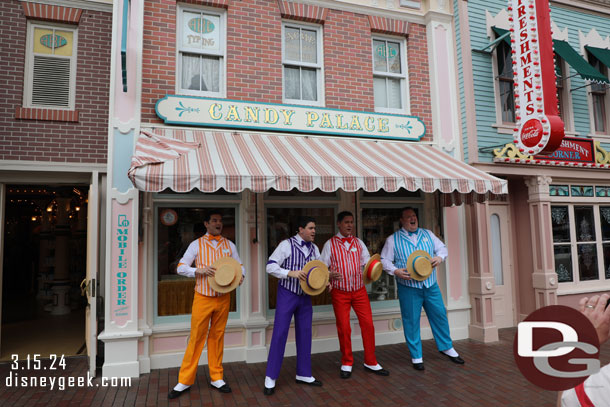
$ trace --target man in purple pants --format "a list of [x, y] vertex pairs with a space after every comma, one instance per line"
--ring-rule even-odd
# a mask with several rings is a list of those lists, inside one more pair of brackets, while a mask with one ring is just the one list
[[315, 220], [311, 217], [298, 217], [298, 233], [294, 236], [281, 242], [270, 257], [266, 267], [268, 273], [280, 279], [277, 292], [275, 319], [266, 372], [264, 395], [273, 395], [275, 388], [275, 382], [279, 375], [284, 354], [290, 324], [293, 314], [295, 319], [295, 330], [297, 354], [296, 383], [322, 387], [322, 383], [313, 377], [311, 369], [312, 317], [313, 311], [311, 297], [302, 291], [299, 280], [306, 280], [306, 273], [301, 271], [307, 262], [318, 259], [320, 255], [319, 248], [313, 243], [315, 236]]

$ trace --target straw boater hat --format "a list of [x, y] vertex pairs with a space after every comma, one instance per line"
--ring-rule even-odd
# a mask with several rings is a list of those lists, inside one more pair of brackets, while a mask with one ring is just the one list
[[208, 277], [208, 282], [212, 289], [220, 293], [227, 293], [234, 290], [238, 286], [241, 279], [241, 266], [238, 261], [231, 257], [222, 257], [214, 262], [213, 266], [216, 270], [214, 277]]
[[431, 257], [428, 253], [422, 250], [417, 250], [410, 254], [407, 260], [406, 268], [410, 275], [412, 279], [422, 281], [428, 278], [432, 272], [433, 269], [430, 261]]
[[380, 277], [382, 273], [383, 269], [380, 256], [379, 254], [374, 254], [369, 260], [366, 264], [363, 270], [364, 283], [369, 284], [372, 282], [377, 281]]
[[307, 294], [311, 296], [315, 296], [323, 292], [326, 287], [329, 280], [329, 271], [325, 263], [318, 260], [313, 260], [304, 265], [303, 269], [307, 274], [306, 280], [299, 280], [302, 290]]

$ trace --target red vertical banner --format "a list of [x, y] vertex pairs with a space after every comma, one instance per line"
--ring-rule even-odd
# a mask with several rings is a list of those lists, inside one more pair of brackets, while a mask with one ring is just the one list
[[516, 122], [514, 141], [522, 153], [550, 155], [559, 147], [564, 136], [564, 124], [558, 114], [555, 65], [551, 29], [549, 4], [548, 0], [510, 0], [508, 9], [510, 14], [513, 67], [514, 74]]

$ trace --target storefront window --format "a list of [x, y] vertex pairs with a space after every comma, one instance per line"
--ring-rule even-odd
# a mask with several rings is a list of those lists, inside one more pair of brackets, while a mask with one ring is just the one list
[[[169, 316], [190, 314], [193, 300], [196, 279], [182, 276], [177, 273], [177, 265], [191, 242], [204, 235], [207, 232], [202, 220], [208, 207], [183, 207], [171, 206], [157, 206], [155, 215], [156, 235], [157, 280], [157, 316]], [[236, 207], [219, 209], [223, 215], [223, 228], [222, 235], [236, 243]], [[232, 291], [230, 312], [236, 311], [236, 291]]]
[[[387, 238], [400, 228], [400, 224], [401, 208], [362, 208], [362, 239], [369, 250], [370, 254], [380, 254]], [[383, 271], [381, 278], [367, 286], [370, 301], [380, 301], [397, 299], [397, 290], [395, 278]]]
[[610, 280], [610, 206], [594, 205], [553, 205], [551, 209], [551, 216], [553, 233], [555, 268], [559, 282], [578, 282]]
[[[312, 216], [316, 221], [316, 234], [314, 242], [321, 251], [325, 242], [331, 238], [335, 233], [335, 207], [329, 207], [289, 208], [284, 207], [268, 207], [266, 223], [267, 225], [267, 256], [270, 256], [282, 240], [284, 240], [296, 234], [298, 230], [297, 222], [298, 216]], [[275, 309], [276, 305], [276, 300], [278, 280], [277, 278], [268, 274], [268, 283], [269, 309]], [[331, 297], [329, 292], [326, 290], [319, 295], [311, 298], [314, 306], [331, 304]]]

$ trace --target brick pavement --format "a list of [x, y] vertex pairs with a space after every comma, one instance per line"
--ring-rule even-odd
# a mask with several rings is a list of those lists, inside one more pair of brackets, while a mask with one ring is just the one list
[[[222, 394], [209, 388], [208, 367], [200, 366], [197, 380], [190, 393], [170, 402], [167, 398], [168, 391], [174, 385], [178, 375], [178, 368], [155, 370], [132, 381], [131, 387], [102, 388], [100, 377], [93, 380], [94, 388], [69, 388], [51, 391], [47, 388], [6, 387], [6, 378], [11, 373], [10, 364], [0, 364], [0, 406], [177, 406], [313, 406], [336, 407], [369, 406], [442, 406], [461, 407], [506, 406], [529, 407], [554, 406], [556, 393], [542, 390], [528, 383], [517, 370], [512, 354], [512, 340], [515, 328], [500, 331], [500, 342], [485, 344], [469, 340], [455, 341], [455, 347], [466, 361], [464, 366], [455, 365], [438, 353], [432, 340], [424, 341], [425, 372], [417, 372], [412, 368], [406, 346], [401, 344], [376, 347], [379, 363], [392, 372], [389, 377], [379, 377], [362, 370], [363, 352], [354, 352], [355, 364], [352, 378], [345, 380], [339, 378], [340, 352], [313, 355], [312, 362], [315, 376], [325, 384], [320, 388], [312, 388], [294, 383], [296, 357], [285, 358], [274, 396], [267, 397], [262, 394], [266, 364], [225, 363], [225, 378], [234, 390], [231, 394]], [[87, 360], [81, 357], [67, 359], [66, 370], [49, 371], [17, 370], [19, 376], [51, 376], [55, 377], [86, 376]], [[610, 346], [606, 345], [602, 350], [602, 365], [610, 361]], [[49, 367], [49, 362], [44, 360], [43, 367]], [[26, 367], [22, 362], [18, 368]]]

